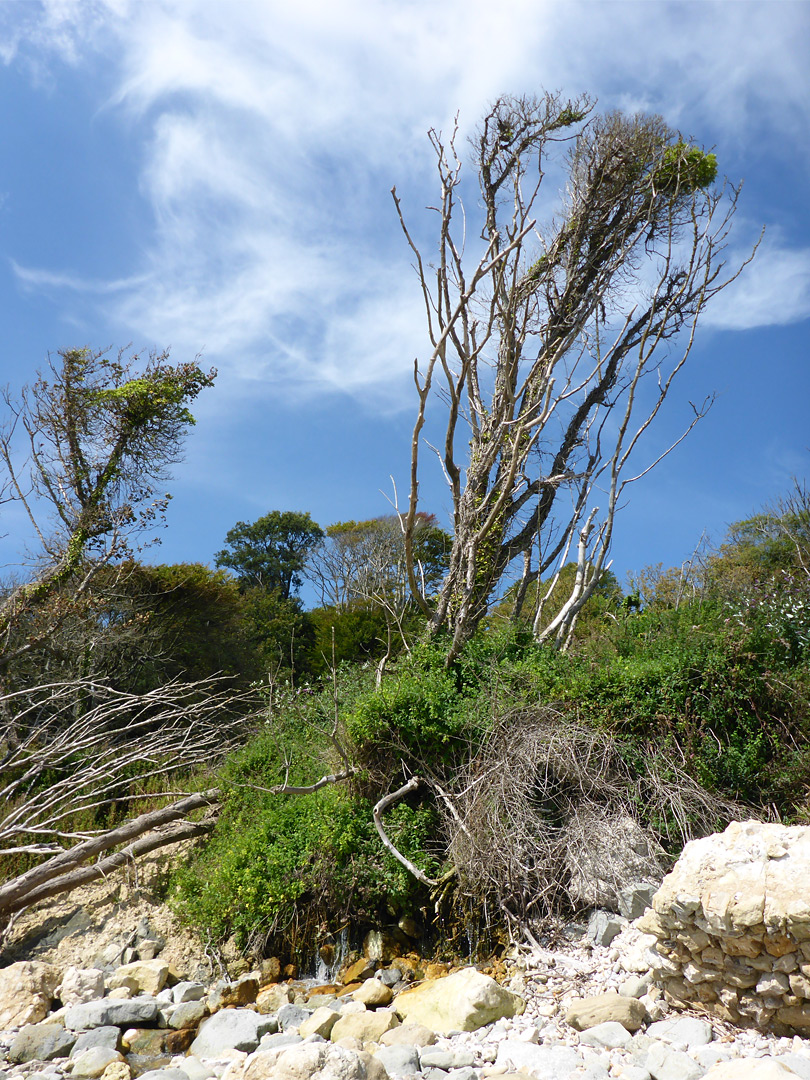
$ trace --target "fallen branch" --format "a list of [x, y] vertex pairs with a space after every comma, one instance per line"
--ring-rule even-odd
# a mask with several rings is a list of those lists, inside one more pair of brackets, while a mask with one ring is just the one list
[[373, 818], [375, 826], [382, 842], [386, 849], [396, 859], [415, 877], [422, 883], [430, 887], [435, 887], [439, 882], [428, 877], [397, 849], [386, 833], [382, 821], [382, 815], [383, 811], [409, 793], [417, 788], [422, 781], [419, 777], [414, 777], [403, 786], [379, 800], [373, 809]]

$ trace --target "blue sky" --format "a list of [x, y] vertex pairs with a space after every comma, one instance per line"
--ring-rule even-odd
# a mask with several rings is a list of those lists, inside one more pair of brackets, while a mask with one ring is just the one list
[[[394, 183], [421, 238], [429, 245], [429, 219], [421, 210], [434, 199], [433, 164], [425, 133], [432, 126], [447, 130], [456, 111], [466, 132], [498, 94], [554, 89], [597, 96], [600, 109], [652, 110], [715, 151], [723, 174], [745, 182], [729, 256], [740, 258], [767, 227], [756, 262], [705, 316], [694, 351], [649, 443], [650, 457], [689, 420], [689, 402], [717, 392], [715, 407], [684, 444], [634, 488], [617, 524], [612, 558], [619, 576], [650, 563], [681, 564], [706, 532], [713, 539], [810, 471], [808, 320], [810, 313], [810, 3], [614, 2], [567, 0], [460, 0], [298, 0], [295, 6], [270, 0], [1, 0], [0, 5], [0, 313], [0, 384], [29, 382], [49, 351], [81, 345], [171, 348], [175, 361], [201, 356], [220, 371], [216, 388], [200, 398], [184, 463], [176, 469], [167, 529], [149, 561], [211, 561], [229, 527], [275, 509], [307, 509], [320, 524], [390, 513], [391, 475], [403, 492], [415, 402], [410, 376], [414, 357], [426, 353], [420, 294], [388, 192]], [[3, 561], [12, 565], [24, 536], [23, 522], [10, 510], [5, 517]], [[423, 507], [444, 516], [448, 502], [439, 475], [423, 476]]]

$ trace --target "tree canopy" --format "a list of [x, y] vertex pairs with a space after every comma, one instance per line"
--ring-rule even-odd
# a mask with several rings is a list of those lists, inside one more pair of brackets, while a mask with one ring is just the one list
[[256, 587], [269, 591], [277, 591], [285, 601], [301, 586], [308, 554], [323, 536], [321, 528], [311, 518], [309, 513], [273, 510], [251, 523], [239, 522], [226, 533], [226, 547], [216, 554], [216, 566], [231, 568], [244, 588]]

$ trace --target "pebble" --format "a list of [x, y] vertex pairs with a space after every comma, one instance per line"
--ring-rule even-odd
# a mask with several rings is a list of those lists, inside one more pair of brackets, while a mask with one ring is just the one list
[[[567, 938], [562, 945], [521, 952], [514, 960], [513, 980], [518, 980], [527, 1006], [522, 1016], [499, 1021], [477, 1031], [437, 1037], [434, 1045], [421, 1047], [391, 1046], [378, 1051], [393, 1080], [409, 1075], [428, 1080], [493, 1080], [520, 1070], [537, 1080], [678, 1080], [699, 1080], [717, 1063], [743, 1058], [777, 1058], [801, 1080], [810, 1080], [810, 1040], [801, 1037], [779, 1038], [751, 1029], [739, 1029], [687, 1012], [673, 1012], [661, 997], [638, 961], [649, 942], [633, 925], [627, 925], [603, 947], [583, 936]], [[573, 1000], [615, 991], [642, 1000], [651, 1016], [644, 1028], [632, 1037], [618, 1023], [607, 1022], [580, 1033], [564, 1022], [566, 1010]], [[154, 1080], [218, 1080], [232, 1061], [245, 1057], [238, 1051], [228, 1051], [215, 1060], [179, 1055], [168, 1065], [154, 1071]], [[69, 1080], [73, 1063], [67, 1059], [11, 1065], [5, 1059], [15, 1032], [0, 1032], [0, 1080]], [[263, 1035], [261, 1049], [299, 1044], [296, 1026], [312, 1009], [311, 1001], [306, 1009], [285, 1003], [281, 1009], [280, 1026], [287, 1034]], [[166, 1013], [192, 1009], [206, 994], [201, 984], [186, 983], [157, 995]], [[115, 1033], [99, 1027], [87, 1041], [115, 1046]], [[340, 1001], [341, 1013], [366, 1011], [360, 1002]]]

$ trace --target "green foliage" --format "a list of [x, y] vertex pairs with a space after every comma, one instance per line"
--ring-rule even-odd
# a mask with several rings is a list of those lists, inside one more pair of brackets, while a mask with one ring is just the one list
[[654, 173], [654, 182], [664, 190], [672, 189], [678, 191], [691, 192], [699, 188], [706, 188], [715, 181], [717, 173], [717, 162], [715, 154], [706, 152], [696, 145], [688, 144], [681, 139], [664, 150], [662, 161]]
[[[373, 826], [370, 803], [341, 786], [329, 786], [304, 796], [271, 795], [249, 785], [270, 786], [284, 778], [284, 738], [293, 737], [291, 711], [277, 739], [274, 731], [260, 736], [230, 761], [221, 780], [228, 793], [227, 806], [206, 849], [175, 877], [174, 902], [178, 910], [190, 921], [221, 938], [234, 935], [242, 947], [260, 949], [271, 939], [273, 948], [290, 955], [313, 949], [316, 928], [325, 921], [336, 929], [348, 918], [374, 925], [424, 902], [424, 890], [384, 849]], [[438, 869], [433, 845], [438, 823], [434, 806], [416, 802], [399, 804], [386, 816], [386, 827], [397, 846], [432, 873]], [[310, 727], [309, 754], [325, 744], [316, 727]], [[306, 782], [300, 757], [290, 782]]]
[[251, 523], [239, 522], [226, 533], [226, 547], [216, 555], [216, 566], [229, 568], [235, 572], [243, 588], [258, 588], [278, 592], [285, 601], [302, 585], [302, 572], [310, 552], [323, 536], [323, 532], [307, 513], [290, 511], [272, 511]]

